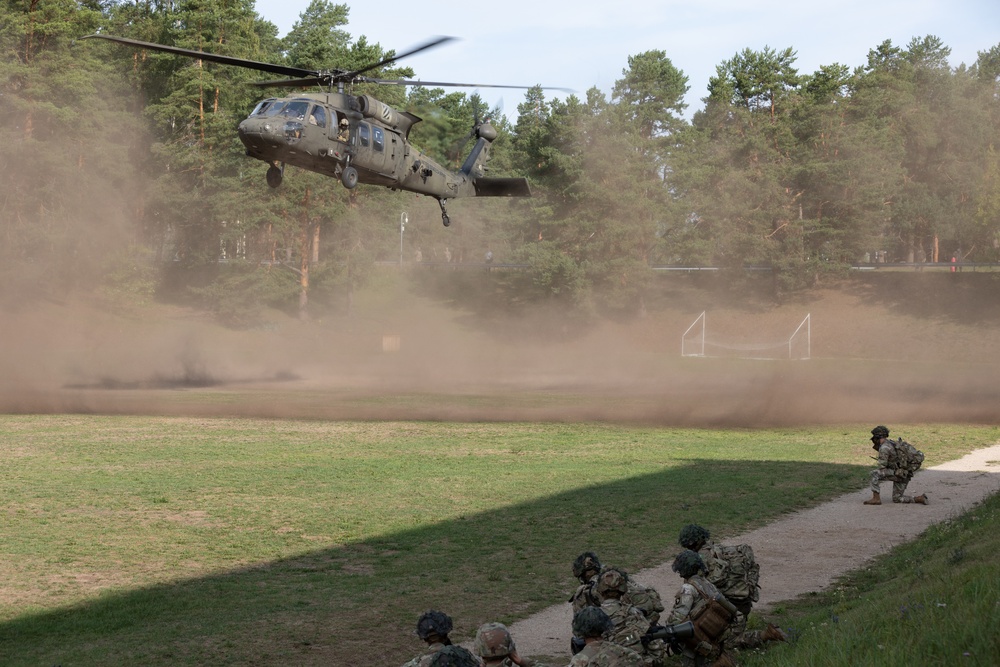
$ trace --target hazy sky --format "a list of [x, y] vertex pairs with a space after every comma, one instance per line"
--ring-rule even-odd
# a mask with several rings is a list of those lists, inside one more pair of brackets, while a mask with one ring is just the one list
[[[460, 39], [404, 61], [424, 80], [523, 85], [539, 84], [573, 89], [582, 100], [589, 88], [596, 86], [608, 96], [627, 65], [629, 56], [657, 48], [689, 77], [687, 117], [702, 106], [708, 82], [718, 64], [746, 48], [761, 50], [767, 45], [776, 50], [792, 47], [797, 53], [798, 72], [811, 73], [823, 65], [839, 62], [852, 68], [865, 64], [868, 51], [887, 39], [904, 48], [911, 38], [934, 34], [952, 49], [950, 65], [975, 62], [978, 53], [1000, 43], [1000, 0], [846, 0], [814, 4], [800, 0], [758, 0], [752, 3], [727, 0], [634, 0], [620, 3], [590, 0], [531, 2], [524, 0], [483, 3], [448, 0], [425, 2], [382, 0], [378, 2], [345, 2], [350, 8], [348, 32], [400, 52], [441, 34]], [[257, 12], [277, 26], [281, 37], [288, 32], [309, 4], [309, 0], [256, 0]], [[506, 114], [514, 116], [523, 92], [482, 89], [478, 92], [492, 105], [502, 100]], [[565, 97], [565, 93], [552, 92], [547, 97]]]

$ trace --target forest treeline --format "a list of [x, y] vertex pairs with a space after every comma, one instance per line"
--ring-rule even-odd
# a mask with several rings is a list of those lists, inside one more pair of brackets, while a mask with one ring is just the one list
[[[1000, 250], [1000, 45], [985, 45], [975, 63], [949, 63], [950, 48], [934, 35], [915, 37], [903, 47], [887, 41], [871, 46], [866, 64], [853, 70], [835, 62], [810, 73], [798, 72], [794, 48], [739, 51], [718, 65], [699, 108], [687, 120], [688, 77], [659, 49], [631, 55], [609, 96], [596, 88], [564, 99], [548, 99], [541, 87], [526, 90], [514, 124], [482, 97], [438, 88], [354, 87], [422, 118], [409, 137], [422, 150], [456, 167], [475, 118], [489, 115], [501, 133], [494, 145], [491, 176], [528, 176], [534, 195], [531, 199], [457, 201], [449, 208], [455, 224], [445, 230], [435, 200], [367, 185], [350, 191], [331, 178], [291, 168], [279, 189], [266, 186], [263, 164], [246, 157], [234, 129], [264, 95], [249, 85], [258, 72], [77, 38], [96, 32], [309, 69], [353, 69], [385, 59], [394, 52], [349, 29], [349, 5], [314, 0], [286, 36], [257, 14], [252, 0], [0, 0], [0, 228], [0, 275], [5, 302], [61, 297], [74, 290], [91, 289], [124, 303], [160, 297], [193, 300], [233, 323], [248, 322], [260, 303], [307, 315], [311, 304], [349, 304], [352, 291], [365, 284], [378, 260], [481, 261], [488, 250], [496, 261], [529, 266], [493, 281], [495, 296], [509, 304], [554, 300], [592, 311], [641, 312], [655, 265], [711, 265], [731, 270], [735, 281], [747, 265], [771, 267], [776, 294], [807, 287], [823, 275], [863, 261], [998, 261]], [[419, 77], [403, 60], [367, 74], [381, 78]], [[482, 78], [508, 76], [487, 69]]]

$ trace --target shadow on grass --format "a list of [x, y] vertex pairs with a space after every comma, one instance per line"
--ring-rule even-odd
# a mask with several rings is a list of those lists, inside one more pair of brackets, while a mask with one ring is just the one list
[[422, 646], [412, 632], [417, 616], [429, 607], [443, 609], [455, 618], [455, 639], [467, 639], [479, 624], [490, 620], [512, 621], [564, 600], [576, 585], [569, 566], [579, 551], [595, 549], [605, 561], [633, 570], [661, 563], [677, 553], [676, 536], [681, 526], [698, 521], [721, 537], [768, 523], [778, 516], [862, 487], [867, 467], [800, 462], [692, 460], [662, 472], [574, 490], [532, 502], [425, 526], [352, 544], [333, 547], [238, 570], [136, 590], [110, 591], [80, 606], [30, 615], [0, 625], [0, 665], [238, 665], [400, 665]]

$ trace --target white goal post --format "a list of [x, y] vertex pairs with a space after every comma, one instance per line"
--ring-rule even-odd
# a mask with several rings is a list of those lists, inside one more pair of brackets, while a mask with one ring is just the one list
[[714, 340], [707, 335], [707, 311], [703, 311], [682, 335], [681, 348], [681, 355], [687, 357], [725, 357], [749, 359], [778, 360], [776, 359], [807, 360], [811, 358], [811, 313], [807, 314], [790, 336], [786, 339], [760, 342], [741, 342]]

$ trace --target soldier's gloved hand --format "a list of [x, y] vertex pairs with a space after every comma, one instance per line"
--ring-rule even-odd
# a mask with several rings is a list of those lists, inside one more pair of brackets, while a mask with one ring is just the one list
[[653, 641], [653, 637], [649, 634], [645, 634], [640, 637], [641, 644], [644, 648], [648, 648], [651, 641]]

